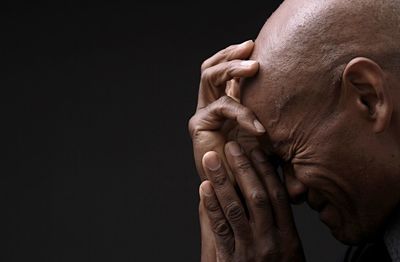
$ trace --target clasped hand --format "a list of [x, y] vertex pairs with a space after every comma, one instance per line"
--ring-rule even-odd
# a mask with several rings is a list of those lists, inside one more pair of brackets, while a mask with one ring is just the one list
[[254, 76], [258, 70], [258, 62], [247, 60], [255, 46], [251, 40], [238, 45], [233, 45], [217, 53], [203, 63], [198, 103], [196, 112], [189, 122], [189, 130], [192, 138], [196, 167], [200, 177], [203, 181], [200, 187], [200, 198], [199, 211], [202, 241], [201, 262], [262, 261], [304, 261], [304, 255], [295, 225], [287, 193], [278, 176], [275, 169], [258, 145], [256, 137], [263, 134], [265, 130], [252, 111], [240, 104], [240, 94], [239, 83], [241, 78]]

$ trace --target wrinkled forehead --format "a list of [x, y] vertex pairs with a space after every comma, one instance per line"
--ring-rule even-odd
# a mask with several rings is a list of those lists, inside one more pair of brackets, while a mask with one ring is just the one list
[[254, 49], [250, 59], [259, 62], [259, 72], [253, 77], [241, 80], [241, 95], [242, 103], [262, 118], [266, 117], [265, 114], [268, 115], [269, 123], [262, 123], [272, 127], [280, 116], [280, 110], [284, 93], [284, 88], [279, 66], [279, 53], [282, 48], [282, 38], [284, 38], [284, 29], [286, 21], [285, 17], [290, 14], [289, 11], [286, 11], [280, 7], [266, 22], [260, 31], [255, 42]]
[[291, 129], [297, 125], [296, 121], [302, 118], [297, 114], [293, 115], [294, 110], [293, 99], [297, 94], [293, 88], [299, 84], [297, 80], [299, 80], [290, 68], [290, 63], [282, 60], [283, 55], [290, 43], [290, 37], [296, 30], [297, 22], [303, 22], [298, 18], [299, 14], [295, 12], [304, 7], [298, 7], [299, 3], [291, 0], [283, 3], [266, 22], [257, 37], [254, 49], [250, 59], [258, 61], [260, 65], [258, 74], [252, 78], [244, 79], [241, 83], [241, 94], [242, 104], [254, 112], [261, 122], [266, 128], [272, 144], [279, 143], [287, 140]]

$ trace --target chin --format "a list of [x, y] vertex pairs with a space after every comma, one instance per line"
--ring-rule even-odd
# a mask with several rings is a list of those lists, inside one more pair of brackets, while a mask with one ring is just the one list
[[373, 241], [381, 237], [384, 231], [385, 226], [385, 222], [381, 216], [356, 216], [340, 212], [337, 208], [332, 205], [327, 204], [321, 211], [320, 214], [320, 219], [324, 224], [328, 226], [330, 230], [332, 235], [339, 241], [347, 245], [357, 245]]
[[344, 226], [331, 229], [331, 233], [337, 240], [346, 245], [359, 245], [367, 242], [371, 242], [383, 235], [381, 230], [364, 230], [358, 225], [353, 225], [355, 224], [352, 225]]

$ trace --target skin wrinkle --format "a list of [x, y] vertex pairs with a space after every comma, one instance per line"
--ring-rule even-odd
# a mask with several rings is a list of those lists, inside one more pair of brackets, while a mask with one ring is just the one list
[[[262, 239], [268, 239], [279, 247], [277, 253], [287, 259], [291, 254], [302, 259], [301, 244], [294, 248], [282, 243], [300, 243], [290, 212], [289, 197], [292, 203], [298, 203], [306, 199], [311, 208], [320, 213], [321, 220], [328, 226], [335, 237], [344, 243], [353, 245], [375, 240], [381, 237], [386, 222], [400, 202], [400, 129], [398, 113], [400, 106], [396, 101], [400, 98], [399, 59], [390, 55], [399, 51], [400, 34], [396, 25], [400, 24], [400, 2], [392, 0], [286, 0], [264, 25], [254, 43], [248, 42], [248, 55], [238, 59], [250, 59], [258, 62], [258, 71], [242, 76], [252, 78], [238, 83], [242, 105], [236, 104], [233, 100], [219, 99], [213, 105], [234, 109], [238, 122], [235, 141], [243, 145], [243, 153], [248, 154], [257, 144], [253, 125], [249, 128], [243, 121], [258, 119], [265, 128], [265, 133], [257, 138], [267, 155], [263, 166], [256, 161], [252, 163], [258, 172], [252, 172], [250, 164], [231, 163], [230, 145], [225, 144], [230, 134], [221, 130], [213, 130], [211, 123], [205, 129], [208, 139], [215, 142], [215, 149], [194, 143], [195, 159], [211, 149], [215, 152], [202, 158], [221, 156], [230, 169], [237, 171], [223, 187], [217, 183], [208, 168], [204, 169], [214, 188], [222, 209], [221, 218], [225, 212], [233, 231], [238, 229], [226, 208], [234, 201], [248, 206], [243, 209], [256, 218], [253, 222], [262, 228], [265, 221], [269, 221], [293, 233], [289, 239], [278, 230], [266, 235], [259, 235], [248, 245], [242, 245], [244, 237], [237, 230], [230, 237], [239, 248], [227, 256], [226, 261], [250, 260], [256, 256], [265, 261], [269, 254], [260, 254], [256, 243], [263, 243]], [[255, 212], [249, 195], [257, 179], [261, 179], [272, 205], [267, 211]], [[214, 127], [226, 119], [214, 116]], [[263, 153], [255, 151], [253, 156], [262, 157]], [[278, 165], [279, 177], [273, 175]], [[202, 223], [202, 236], [205, 221], [200, 214]], [[249, 229], [247, 236], [252, 235], [253, 229]], [[225, 145], [225, 152], [217, 151]], [[204, 254], [208, 253], [213, 249], [204, 249]], [[244, 228], [249, 225], [247, 221], [243, 221]], [[215, 67], [209, 72], [218, 72]], [[228, 244], [230, 250], [232, 246], [232, 241]], [[265, 218], [266, 213], [273, 217]]]
[[[308, 177], [308, 181], [314, 179], [318, 179], [330, 181], [331, 182], [320, 186], [322, 191], [326, 184], [332, 184], [333, 181], [328, 178], [335, 176], [333, 175], [327, 175], [325, 176], [315, 175], [316, 172], [326, 173], [325, 174], [329, 173], [329, 168], [326, 167], [321, 163], [316, 164], [314, 160], [316, 158], [318, 158], [318, 154], [312, 151], [312, 147], [308, 147], [303, 152], [303, 154], [296, 154], [291, 161], [292, 166], [300, 165], [306, 168], [311, 169], [311, 171], [304, 172], [305, 176], [303, 177]], [[336, 189], [339, 189], [341, 194], [345, 196], [344, 191], [348, 191], [351, 187], [350, 185], [346, 184], [339, 184]], [[319, 181], [318, 184], [322, 184]], [[351, 201], [348, 198], [347, 201]], [[304, 155], [307, 156], [308, 157], [304, 157]], [[316, 170], [317, 171], [313, 171], [313, 169]], [[325, 192], [328, 193], [328, 191]]]
[[[394, 179], [394, 173], [399, 171], [398, 162], [388, 163], [385, 154], [376, 155], [372, 150], [381, 150], [377, 147], [394, 150], [397, 159], [399, 149], [394, 149], [393, 145], [399, 144], [398, 129], [388, 129], [383, 135], [371, 133], [367, 135], [367, 125], [353, 111], [356, 107], [348, 101], [352, 91], [343, 87], [343, 73], [349, 61], [358, 56], [367, 57], [378, 63], [384, 71], [387, 85], [397, 86], [398, 74], [390, 73], [399, 67], [398, 50], [400, 41], [393, 41], [400, 38], [393, 21], [400, 21], [395, 11], [400, 9], [400, 5], [392, 1], [383, 1], [357, 0], [353, 1], [335, 0], [318, 1], [288, 0], [283, 3], [278, 11], [274, 13], [264, 26], [256, 40], [254, 51], [251, 58], [260, 62], [260, 70], [256, 78], [242, 82], [243, 91], [242, 103], [253, 110], [267, 130], [273, 153], [286, 161], [290, 160], [294, 167], [294, 176], [302, 183], [326, 198], [340, 213], [339, 223], [346, 223], [342, 232], [335, 232], [337, 238], [345, 242], [356, 242], [375, 233], [389, 211], [398, 202], [399, 194], [388, 193], [398, 181]], [[383, 205], [379, 205], [380, 198], [370, 198], [383, 194], [393, 199]], [[382, 210], [380, 212], [370, 211], [370, 208]], [[392, 134], [394, 143], [388, 142]], [[385, 179], [381, 178], [377, 170], [384, 175]], [[396, 108], [393, 117], [397, 115]], [[369, 218], [369, 213], [375, 214]]]
[[[319, 7], [320, 11], [315, 5], [315, 1], [311, 1], [314, 8], [304, 7], [296, 10], [298, 16], [315, 12], [321, 15], [309, 15], [305, 20], [309, 23], [300, 22], [300, 26], [296, 26], [297, 19], [290, 19], [289, 22], [294, 24], [294, 26], [287, 27], [292, 29], [285, 31], [289, 32], [281, 38], [286, 39], [291, 39], [284, 42], [297, 43], [292, 45], [282, 44], [282, 50], [277, 50], [277, 55], [283, 56], [282, 59], [275, 59], [279, 64], [275, 67], [284, 68], [295, 62], [297, 68], [301, 68], [301, 72], [312, 72], [317, 71], [331, 72], [348, 61], [353, 57], [358, 56], [364, 56], [368, 54], [373, 58], [384, 61], [391, 56], [386, 55], [382, 58], [377, 57], [391, 49], [391, 54], [396, 53], [398, 49], [398, 42], [395, 47], [388, 48], [386, 39], [381, 39], [384, 41], [373, 41], [369, 34], [365, 33], [361, 40], [354, 36], [354, 26], [349, 26], [347, 17], [349, 12], [349, 4], [342, 6], [335, 3], [339, 1], [327, 1]], [[365, 19], [352, 17], [352, 24], [366, 24]], [[365, 27], [376, 27], [374, 21], [369, 21]], [[326, 33], [329, 31], [340, 32], [340, 39], [338, 39], [337, 34]], [[383, 31], [384, 25], [374, 30], [377, 32]], [[383, 33], [373, 35], [379, 39], [382, 38]], [[311, 39], [316, 43], [307, 45], [308, 39]], [[368, 51], [364, 46], [371, 46]], [[323, 6], [330, 4], [328, 9]], [[303, 52], [309, 55], [304, 57]], [[275, 52], [271, 52], [272, 57]], [[315, 61], [320, 61], [320, 63], [315, 63]]]
[[[268, 254], [260, 254], [256, 244], [267, 238], [280, 247], [278, 254], [287, 260], [288, 256], [302, 258], [301, 245], [290, 213], [289, 198], [293, 204], [306, 199], [311, 208], [319, 212], [321, 220], [329, 227], [336, 238], [346, 244], [358, 244], [380, 238], [386, 222], [400, 202], [400, 128], [398, 114], [400, 104], [395, 103], [400, 97], [399, 76], [400, 60], [394, 54], [399, 51], [400, 35], [398, 31], [400, 2], [377, 0], [286, 0], [265, 24], [254, 43], [248, 42], [248, 54], [238, 59], [247, 59], [253, 49], [250, 59], [258, 62], [259, 71], [235, 76], [252, 78], [238, 83], [242, 105], [219, 98], [213, 105], [234, 109], [238, 122], [235, 141], [242, 145], [247, 155], [257, 144], [253, 122], [255, 115], [266, 130], [258, 139], [263, 151], [268, 151], [264, 167], [253, 162], [258, 172], [249, 172], [244, 176], [244, 166], [248, 170], [252, 168], [248, 164], [229, 163], [229, 144], [225, 149], [225, 158], [221, 150], [230, 135], [228, 130], [213, 130], [211, 123], [204, 130], [209, 140], [215, 141], [215, 149], [194, 143], [195, 159], [211, 149], [228, 164], [227, 168], [241, 169], [241, 176], [230, 177], [233, 183], [225, 183], [225, 191], [211, 178], [219, 202], [234, 231], [235, 224], [226, 209], [232, 201], [247, 201], [254, 180], [246, 186], [244, 178], [261, 179], [273, 205], [267, 211], [253, 212], [250, 201], [244, 209], [260, 219], [253, 220], [262, 228], [266, 220], [273, 222], [280, 228], [286, 228], [294, 234], [288, 239], [278, 231], [254, 238], [250, 245], [242, 245], [244, 237], [234, 232], [230, 239], [240, 247], [227, 256], [229, 261], [252, 259], [257, 256], [262, 260], [267, 260]], [[281, 177], [271, 175], [280, 163]], [[202, 255], [213, 253], [213, 248], [202, 248]], [[227, 118], [216, 117], [214, 112], [214, 126]], [[207, 222], [200, 213], [203, 234], [208, 231], [203, 225]], [[293, 248], [281, 243], [296, 243], [297, 247]], [[238, 197], [235, 188], [245, 194]], [[273, 218], [264, 218], [265, 213], [272, 214]], [[262, 157], [263, 153], [255, 151], [255, 156]], [[217, 72], [214, 66], [210, 72]], [[241, 250], [250, 251], [246, 255]], [[197, 168], [200, 174], [203, 169]], [[233, 70], [233, 74], [241, 72]], [[285, 160], [280, 162], [276, 158]]]

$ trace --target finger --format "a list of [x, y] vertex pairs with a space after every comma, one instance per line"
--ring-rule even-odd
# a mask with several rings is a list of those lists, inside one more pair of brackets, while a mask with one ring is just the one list
[[200, 187], [200, 196], [204, 206], [207, 217], [209, 221], [209, 225], [214, 237], [216, 254], [220, 257], [227, 259], [234, 251], [235, 243], [234, 235], [230, 226], [224, 215], [214, 191], [209, 181], [204, 181]]
[[245, 211], [237, 194], [231, 182], [229, 181], [228, 176], [216, 152], [211, 151], [205, 154], [203, 158], [203, 163], [207, 176], [210, 181], [215, 192], [216, 196], [226, 218], [227, 219], [235, 237], [236, 245], [240, 247], [246, 246], [251, 240], [251, 230], [246, 215]]
[[217, 262], [215, 246], [215, 240], [214, 233], [212, 230], [209, 217], [208, 218], [207, 210], [204, 203], [204, 197], [201, 190], [199, 190], [200, 196], [199, 211], [199, 215], [201, 234], [201, 262]]
[[[202, 164], [202, 159], [205, 153], [210, 150], [215, 151], [221, 155], [225, 164], [224, 149], [225, 139], [220, 132], [220, 128], [226, 123], [225, 119], [230, 119], [236, 122], [241, 127], [249, 133], [255, 135], [260, 135], [265, 132], [265, 129], [257, 119], [253, 112], [228, 96], [222, 97], [205, 108], [200, 110], [190, 119], [188, 127], [193, 142], [194, 148], [200, 148], [194, 151], [195, 164], [200, 177], [202, 180], [206, 179]], [[228, 171], [229, 173], [229, 167], [225, 165]], [[221, 141], [224, 143], [217, 143]]]
[[235, 59], [245, 59], [249, 57], [254, 47], [254, 43], [251, 39], [240, 44], [234, 45], [232, 45], [218, 52], [211, 57], [206, 60], [202, 63], [201, 70], [202, 72], [206, 69], [219, 63]]
[[200, 131], [206, 131], [219, 130], [224, 124], [226, 119], [235, 120], [238, 124], [238, 125], [251, 134], [260, 135], [264, 133], [265, 129], [253, 112], [246, 107], [236, 101], [228, 96], [223, 96], [206, 107], [200, 110], [190, 119], [188, 128], [193, 140]]
[[227, 82], [225, 91], [226, 95], [232, 98], [236, 101], [240, 103], [240, 85], [239, 87], [240, 82], [240, 78], [235, 78]]
[[227, 82], [235, 78], [248, 77], [254, 76], [258, 71], [259, 65], [257, 61], [247, 60], [232, 60], [218, 64], [203, 71], [201, 78], [199, 92], [199, 97], [198, 102], [197, 109], [203, 108], [223, 95], [225, 95], [225, 91]]
[[274, 226], [274, 220], [271, 208], [268, 194], [265, 189], [250, 161], [245, 155], [243, 150], [237, 142], [228, 142], [225, 147], [225, 153], [228, 163], [232, 170], [238, 185], [242, 193], [249, 211], [251, 221], [254, 227], [255, 234], [260, 234], [264, 236], [271, 227]]
[[255, 167], [262, 181], [268, 192], [271, 203], [275, 217], [275, 221], [276, 225], [281, 231], [292, 230], [295, 228], [293, 216], [288, 195], [274, 168], [271, 163], [269, 163], [263, 152], [258, 148], [257, 148], [252, 151], [251, 155], [254, 167]]

